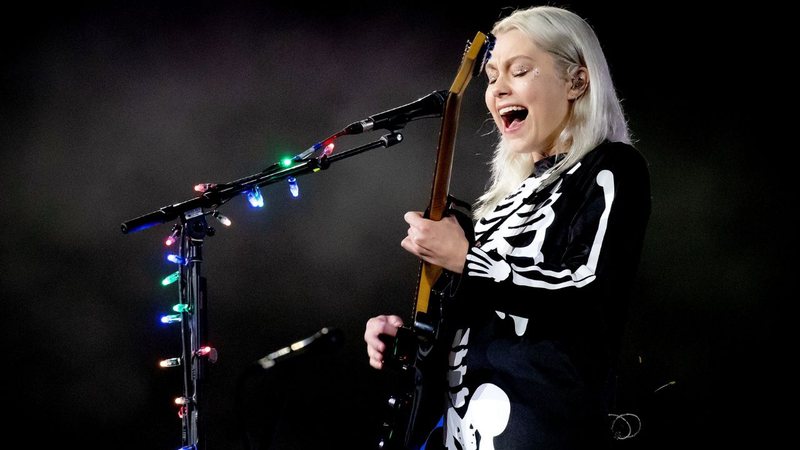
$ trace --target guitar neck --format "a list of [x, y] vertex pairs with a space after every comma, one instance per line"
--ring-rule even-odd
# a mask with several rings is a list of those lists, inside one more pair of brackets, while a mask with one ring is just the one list
[[447, 98], [440, 136], [431, 194], [428, 210], [428, 218], [437, 221], [443, 218], [446, 210], [452, 169], [456, 132], [458, 125], [461, 99], [460, 95], [451, 92]]
[[[428, 219], [439, 221], [446, 215], [455, 144], [462, 98], [466, 88], [474, 73], [481, 71], [493, 44], [493, 38], [478, 32], [466, 51], [458, 72], [450, 88], [444, 109], [438, 147], [430, 200], [426, 213]], [[437, 280], [444, 272], [441, 267], [423, 261], [420, 265], [416, 299], [413, 313], [414, 326], [420, 336], [432, 336], [436, 334], [438, 311], [430, 311], [432, 290]]]
[[[426, 213], [428, 219], [439, 221], [445, 216], [454, 156], [454, 147], [459, 116], [461, 97], [451, 92], [447, 98], [438, 147], [430, 200]], [[443, 271], [441, 267], [422, 261], [420, 269], [414, 313], [414, 326], [424, 332], [434, 333], [429, 314], [431, 292], [436, 281], [441, 275]]]

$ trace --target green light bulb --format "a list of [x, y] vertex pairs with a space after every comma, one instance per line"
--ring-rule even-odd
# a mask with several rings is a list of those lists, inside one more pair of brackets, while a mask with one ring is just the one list
[[163, 279], [161, 282], [162, 286], [167, 286], [176, 282], [180, 277], [180, 271], [176, 271]]

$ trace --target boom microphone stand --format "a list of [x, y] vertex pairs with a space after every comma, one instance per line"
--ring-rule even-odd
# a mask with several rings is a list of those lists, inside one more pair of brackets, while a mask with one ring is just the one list
[[[175, 306], [180, 315], [170, 316], [170, 321], [181, 321], [182, 356], [161, 361], [163, 367], [183, 366], [184, 376], [183, 396], [180, 400], [182, 424], [182, 450], [205, 450], [205, 397], [203, 392], [207, 362], [216, 362], [217, 350], [206, 345], [207, 331], [207, 312], [206, 280], [201, 274], [202, 248], [205, 237], [214, 235], [214, 229], [206, 224], [205, 216], [211, 214], [225, 224], [225, 218], [218, 213], [218, 208], [238, 194], [246, 194], [251, 203], [263, 205], [259, 188], [282, 180], [327, 169], [334, 162], [380, 147], [390, 147], [402, 141], [403, 137], [398, 131], [411, 121], [423, 118], [441, 117], [449, 90], [436, 91], [405, 105], [373, 115], [352, 124], [287, 161], [275, 163], [260, 172], [228, 183], [199, 185], [201, 195], [182, 202], [164, 207], [121, 224], [122, 233], [127, 234], [178, 219], [181, 223], [174, 226], [171, 239], [179, 233], [181, 238], [181, 250], [178, 256], [173, 255], [172, 261], [180, 265], [179, 270], [163, 281], [165, 285], [179, 280], [179, 304]], [[331, 143], [340, 136], [360, 133], [379, 129], [391, 131], [376, 141], [333, 155]], [[319, 156], [313, 157], [319, 150], [323, 150]]]
[[289, 178], [325, 170], [335, 162], [380, 147], [390, 147], [402, 141], [403, 135], [394, 130], [375, 141], [334, 155], [323, 154], [312, 158], [308, 152], [312, 149], [320, 149], [321, 145], [317, 144], [293, 159], [296, 164], [275, 163], [261, 172], [227, 183], [211, 185], [199, 196], [173, 205], [169, 205], [121, 224], [122, 233], [128, 234], [174, 220], [180, 220], [173, 228], [173, 236], [180, 235], [180, 255], [175, 259], [181, 266], [174, 276], [179, 280], [179, 303], [175, 308], [180, 312], [182, 351], [181, 358], [172, 358], [162, 361], [162, 367], [183, 366], [183, 397], [179, 399], [181, 404], [180, 415], [182, 422], [182, 450], [206, 450], [206, 428], [205, 424], [206, 404], [204, 389], [208, 362], [216, 362], [217, 350], [207, 346], [207, 290], [206, 279], [201, 275], [202, 249], [206, 236], [214, 236], [215, 230], [207, 224], [205, 216], [210, 214], [219, 218], [218, 208], [237, 195], [257, 192], [257, 188]]

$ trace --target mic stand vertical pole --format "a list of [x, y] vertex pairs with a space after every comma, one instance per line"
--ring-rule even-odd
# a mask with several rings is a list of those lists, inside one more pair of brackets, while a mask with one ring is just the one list
[[206, 279], [201, 275], [202, 249], [205, 237], [214, 235], [214, 229], [208, 226], [202, 208], [197, 208], [186, 212], [181, 217], [183, 227], [182, 252], [186, 262], [181, 279], [182, 302], [185, 306], [182, 315], [182, 352], [183, 356], [185, 409], [183, 415], [182, 450], [204, 450], [206, 446], [205, 414], [206, 410], [205, 387], [207, 356], [199, 353], [200, 348], [207, 343]]

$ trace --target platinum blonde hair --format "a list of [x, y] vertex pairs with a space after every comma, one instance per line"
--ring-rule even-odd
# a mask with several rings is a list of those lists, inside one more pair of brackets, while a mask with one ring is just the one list
[[[547, 6], [540, 6], [517, 11], [495, 24], [491, 33], [497, 35], [515, 29], [523, 32], [540, 48], [553, 56], [557, 70], [567, 79], [571, 79], [579, 67], [586, 67], [588, 74], [588, 86], [585, 92], [574, 101], [565, 127], [556, 139], [554, 151], [558, 153], [566, 152], [566, 156], [550, 169], [549, 181], [557, 180], [557, 175], [568, 169], [604, 140], [630, 143], [630, 137], [623, 111], [615, 90], [606, 59], [596, 35], [590, 25], [579, 16], [565, 9]], [[478, 200], [474, 217], [479, 218], [491, 212], [497, 204], [533, 172], [534, 162], [530, 155], [516, 153], [508, 150], [501, 135], [491, 163], [491, 176], [488, 189]], [[540, 188], [549, 184], [544, 182]]]

